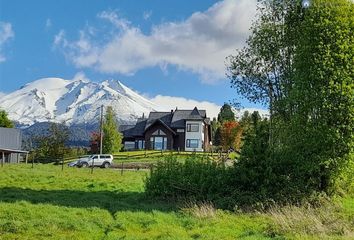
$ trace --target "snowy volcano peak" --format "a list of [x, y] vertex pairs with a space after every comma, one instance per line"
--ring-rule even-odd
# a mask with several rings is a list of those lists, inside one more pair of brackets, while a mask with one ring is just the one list
[[6, 110], [9, 114], [10, 119], [24, 125], [31, 125], [37, 122], [45, 122], [50, 121], [61, 122], [65, 122], [69, 124], [75, 124], [96, 122], [98, 118], [100, 106], [112, 106], [115, 111], [120, 122], [129, 122], [133, 121], [144, 113], [147, 114], [151, 111], [155, 111], [156, 107], [153, 103], [127, 87], [119, 81], [115, 80], [107, 80], [101, 83], [91, 82], [85, 79], [66, 80], [59, 78], [43, 78], [27, 84], [20, 89], [9, 94], [2, 96], [0, 100], [0, 108]]
[[112, 90], [122, 94], [126, 94], [125, 88], [126, 89], [127, 87], [122, 84], [119, 80], [107, 80], [103, 82], [102, 83], [103, 88], [108, 88], [112, 89]]

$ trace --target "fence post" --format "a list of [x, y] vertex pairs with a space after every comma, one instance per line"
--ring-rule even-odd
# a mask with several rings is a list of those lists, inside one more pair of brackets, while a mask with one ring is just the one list
[[62, 162], [61, 160], [62, 165], [61, 163], [62, 167], [62, 171], [64, 171], [64, 155], [65, 157], [64, 147], [62, 150], [62, 155], [61, 157], [62, 159], [61, 158]]
[[93, 174], [94, 164], [94, 156], [92, 159], [91, 173], [92, 174]]
[[123, 175], [124, 163], [122, 161], [121, 166], [121, 175]]

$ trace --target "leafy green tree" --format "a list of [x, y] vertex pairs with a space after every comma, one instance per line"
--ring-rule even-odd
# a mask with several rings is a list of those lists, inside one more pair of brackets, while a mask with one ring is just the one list
[[0, 127], [9, 128], [13, 128], [14, 126], [13, 122], [9, 119], [7, 114], [4, 110], [0, 110]]
[[223, 123], [225, 121], [234, 121], [235, 119], [235, 115], [230, 105], [226, 103], [223, 103], [225, 104], [221, 107], [220, 112], [218, 115], [218, 118], [217, 118], [220, 123]]
[[288, 96], [293, 84], [293, 60], [296, 47], [297, 38], [299, 34], [299, 23], [301, 20], [301, 7], [299, 1], [287, 0], [280, 1], [272, 0], [260, 0], [258, 3], [258, 10], [259, 16], [253, 24], [250, 35], [244, 48], [237, 50], [236, 54], [228, 57], [228, 61], [227, 74], [231, 80], [231, 85], [240, 94], [252, 102], [267, 105], [270, 109], [271, 118], [275, 114], [280, 114], [287, 119], [288, 115], [284, 111], [284, 105], [283, 100]]
[[65, 156], [66, 150], [66, 144], [69, 139], [69, 131], [68, 127], [64, 124], [54, 123], [50, 123], [50, 125], [47, 134], [40, 136], [36, 136], [35, 140], [37, 147], [35, 151], [36, 155], [36, 158], [45, 158], [49, 161], [58, 160]]
[[354, 91], [353, 80], [354, 38], [352, 33], [354, 26], [354, 3], [349, 0], [333, 0], [329, 2], [324, 0], [313, 0], [308, 10], [301, 7], [300, 1], [293, 1], [289, 0], [281, 1], [260, 1], [259, 10], [259, 18], [253, 25], [251, 35], [248, 40], [246, 47], [238, 51], [236, 55], [229, 57], [228, 73], [233, 87], [248, 100], [268, 105], [270, 109], [269, 136], [269, 150], [263, 159], [273, 174], [267, 178], [275, 177], [278, 181], [283, 180], [283, 187], [289, 190], [288, 194], [296, 194], [300, 193], [308, 196], [314, 192], [325, 191], [329, 194], [334, 189], [336, 180], [349, 161], [349, 157], [354, 148]]
[[103, 152], [106, 153], [112, 153], [120, 151], [122, 147], [122, 135], [118, 130], [118, 126], [113, 108], [109, 106], [106, 111], [105, 120], [103, 126]]
[[292, 120], [288, 131], [293, 137], [288, 139], [289, 155], [297, 154], [297, 160], [302, 166], [301, 172], [305, 174], [308, 180], [305, 185], [312, 189], [329, 192], [333, 191], [340, 172], [348, 164], [350, 155], [354, 150], [354, 38], [353, 34], [354, 26], [354, 2], [347, 0], [332, 0], [330, 4], [324, 0], [313, 0], [310, 8], [305, 11], [300, 25], [301, 29], [294, 57], [294, 83], [288, 102], [294, 107]]

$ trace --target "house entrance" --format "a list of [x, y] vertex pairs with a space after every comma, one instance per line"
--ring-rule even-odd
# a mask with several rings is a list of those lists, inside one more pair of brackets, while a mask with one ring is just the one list
[[151, 137], [152, 145], [154, 150], [166, 150], [167, 148], [167, 137], [163, 137], [158, 136], [154, 137]]

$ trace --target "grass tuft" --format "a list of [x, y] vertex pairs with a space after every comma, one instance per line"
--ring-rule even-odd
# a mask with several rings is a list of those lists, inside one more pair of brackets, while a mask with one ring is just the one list
[[217, 213], [217, 211], [213, 204], [209, 202], [195, 203], [191, 202], [187, 202], [183, 208], [181, 208], [182, 211], [190, 215], [199, 219], [211, 218], [215, 218]]
[[300, 206], [289, 205], [287, 206], [274, 206], [269, 208], [264, 214], [270, 218], [274, 224], [271, 225], [272, 230], [282, 234], [290, 233], [297, 236], [310, 236], [310, 239], [317, 237], [328, 239], [332, 236], [340, 236], [340, 239], [350, 239], [354, 237], [354, 232], [353, 225], [351, 224], [338, 214], [341, 210], [340, 207], [330, 202], [328, 202], [321, 206], [317, 207], [308, 204]]

